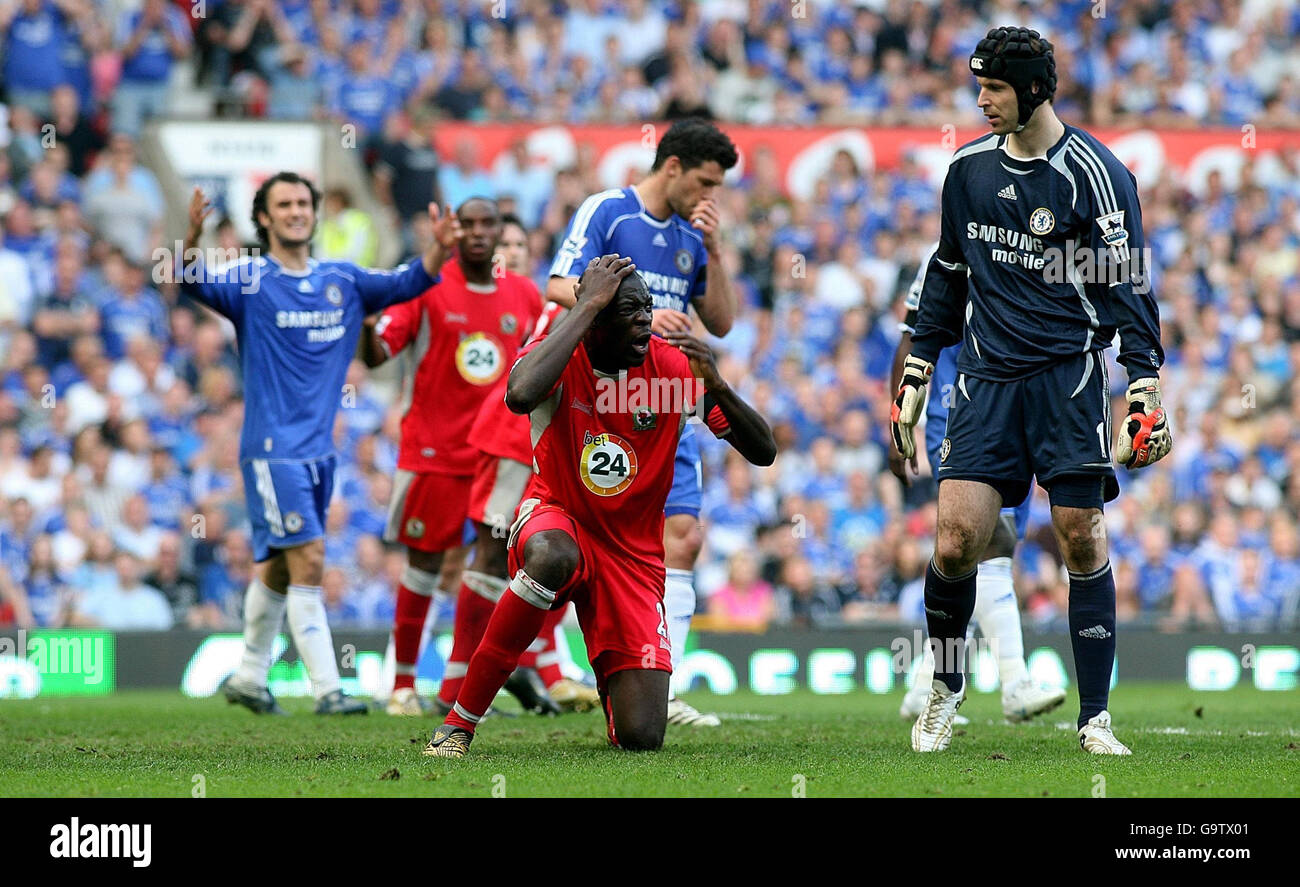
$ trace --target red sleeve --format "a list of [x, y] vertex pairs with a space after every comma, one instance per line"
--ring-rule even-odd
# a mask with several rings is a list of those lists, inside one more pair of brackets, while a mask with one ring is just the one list
[[392, 305], [383, 312], [376, 324], [375, 331], [383, 343], [390, 358], [402, 351], [414, 338], [418, 329], [423, 308], [423, 297]]

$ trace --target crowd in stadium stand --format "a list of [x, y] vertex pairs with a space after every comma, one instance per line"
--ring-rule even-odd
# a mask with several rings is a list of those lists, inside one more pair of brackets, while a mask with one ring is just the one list
[[[242, 384], [228, 329], [157, 275], [152, 250], [167, 241], [162, 188], [135, 155], [141, 123], [161, 113], [182, 69], [233, 116], [331, 118], [356, 125], [367, 141], [373, 193], [402, 230], [408, 256], [431, 235], [418, 214], [431, 198], [454, 204], [475, 192], [495, 195], [530, 224], [539, 284], [561, 232], [582, 198], [604, 187], [591, 168], [539, 171], [520, 143], [510, 162], [486, 170], [470, 142], [439, 158], [429, 140], [441, 120], [633, 121], [701, 113], [739, 122], [978, 123], [965, 56], [991, 20], [1029, 23], [1054, 38], [1063, 85], [1056, 104], [1067, 123], [1300, 126], [1299, 9], [1273, 2], [1122, 2], [1098, 19], [1092, 3], [746, 2], [504, 2], [505, 18], [493, 18], [494, 3], [208, 1], [205, 18], [157, 0], [130, 7], [84, 0], [0, 0], [0, 355], [0, 624], [233, 628], [252, 566], [237, 459]], [[905, 489], [887, 470], [886, 382], [905, 290], [938, 230], [937, 192], [913, 162], [864, 178], [846, 152], [836, 158], [812, 202], [793, 199], [761, 153], [722, 198], [729, 236], [725, 260], [745, 303], [735, 328], [719, 342], [723, 371], [773, 424], [782, 454], [771, 469], [751, 469], [720, 445], [706, 447], [705, 551], [700, 563], [701, 611], [722, 628], [921, 620], [921, 578], [934, 541], [935, 489], [923, 460], [922, 477]], [[1300, 160], [1293, 151], [1285, 182], [1260, 181], [1249, 164], [1235, 189], [1214, 177], [1197, 199], [1172, 174], [1140, 185], [1169, 362], [1161, 373], [1176, 439], [1171, 458], [1138, 476], [1119, 471], [1126, 493], [1106, 511], [1122, 619], [1168, 629], [1196, 626], [1254, 629], [1296, 624], [1300, 592]], [[379, 542], [395, 467], [399, 409], [380, 398], [356, 363], [334, 436], [343, 461], [326, 537], [325, 597], [333, 623], [389, 627], [404, 555]], [[1067, 584], [1040, 491], [1016, 569], [1027, 625], [1055, 629], [1065, 622]], [[374, 261], [373, 222], [343, 189], [328, 194], [318, 255]], [[217, 233], [221, 246], [240, 246], [228, 222]], [[1124, 391], [1124, 373], [1112, 363], [1111, 390]]]

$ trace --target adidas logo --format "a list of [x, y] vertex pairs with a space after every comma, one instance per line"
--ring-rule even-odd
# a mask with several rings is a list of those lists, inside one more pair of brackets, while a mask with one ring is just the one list
[[309, 282], [305, 279], [300, 282], [297, 290], [301, 293], [308, 293], [312, 292], [312, 288]]
[[652, 241], [652, 244], [657, 247], [667, 247], [667, 242], [662, 233], [656, 233]]
[[1097, 625], [1090, 628], [1080, 630], [1077, 634], [1081, 637], [1095, 639], [1105, 639], [1111, 637], [1111, 632], [1107, 631], [1102, 625]]
[[998, 196], [1004, 198], [1014, 201], [1017, 200], [1014, 184], [1010, 184], [998, 192]]

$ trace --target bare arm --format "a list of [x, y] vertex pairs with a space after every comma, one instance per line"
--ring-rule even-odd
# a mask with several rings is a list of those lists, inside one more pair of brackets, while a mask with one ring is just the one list
[[575, 291], [578, 281], [577, 277], [550, 277], [547, 283], [545, 296], [547, 300], [557, 303], [571, 309], [576, 302]]
[[665, 336], [666, 341], [683, 351], [689, 359], [692, 372], [703, 382], [707, 399], [720, 408], [730, 429], [725, 438], [751, 465], [768, 466], [774, 462], [777, 454], [777, 446], [770, 428], [762, 417], [730, 388], [718, 371], [711, 352], [702, 342], [684, 333], [670, 333]]
[[378, 316], [373, 316], [365, 319], [363, 323], [363, 330], [358, 343], [358, 356], [368, 368], [375, 368], [388, 360], [389, 356], [380, 338], [375, 331]]
[[720, 227], [720, 218], [716, 204], [712, 199], [701, 200], [692, 213], [691, 225], [700, 231], [708, 256], [706, 268], [706, 289], [704, 294], [694, 305], [706, 329], [713, 335], [720, 337], [727, 335], [735, 320], [738, 308], [737, 300], [724, 266], [721, 244], [718, 235]]

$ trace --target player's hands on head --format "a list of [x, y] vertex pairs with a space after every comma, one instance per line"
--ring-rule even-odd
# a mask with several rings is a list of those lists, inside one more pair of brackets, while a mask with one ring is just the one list
[[630, 257], [624, 257], [613, 254], [592, 258], [578, 283], [576, 297], [578, 305], [590, 304], [598, 310], [603, 309], [612, 301], [622, 280], [635, 271], [635, 266]]
[[715, 253], [719, 245], [718, 233], [721, 226], [720, 214], [715, 200], [711, 198], [706, 198], [699, 201], [692, 210], [690, 220], [692, 227], [699, 231], [704, 242], [706, 250], [710, 253]]
[[688, 314], [672, 309], [653, 309], [652, 314], [652, 331], [661, 336], [665, 336], [671, 332], [689, 333], [692, 328], [691, 320]]
[[437, 203], [429, 203], [428, 208], [428, 214], [433, 226], [433, 232], [435, 239], [445, 250], [449, 251], [455, 248], [463, 237], [464, 233], [458, 218], [453, 208], [449, 205], [440, 213]]
[[196, 186], [193, 191], [189, 206], [188, 213], [190, 232], [195, 238], [202, 232], [203, 224], [214, 210], [200, 188]]
[[671, 331], [662, 336], [667, 342], [680, 350], [688, 357], [692, 373], [702, 381], [706, 390], [717, 390], [726, 386], [718, 370], [713, 353], [707, 345], [685, 332]]
[[1172, 447], [1172, 437], [1165, 412], [1161, 405], [1159, 379], [1154, 376], [1135, 380], [1128, 387], [1129, 414], [1122, 424], [1115, 452], [1116, 461], [1132, 470], [1155, 463], [1168, 454]]
[[926, 395], [926, 388], [934, 370], [934, 365], [909, 353], [905, 361], [900, 386], [891, 410], [891, 434], [895, 447], [903, 457], [915, 465], [916, 455], [915, 430], [923, 411]]

